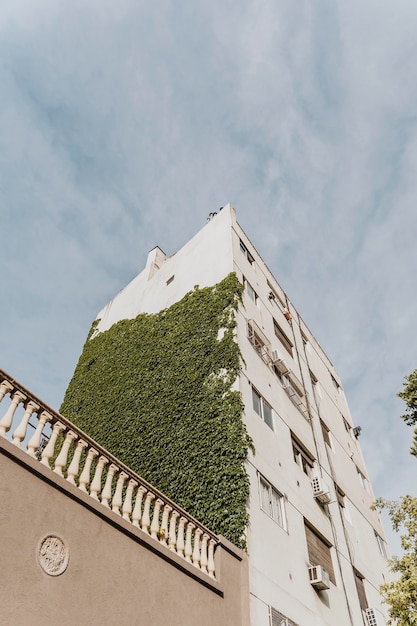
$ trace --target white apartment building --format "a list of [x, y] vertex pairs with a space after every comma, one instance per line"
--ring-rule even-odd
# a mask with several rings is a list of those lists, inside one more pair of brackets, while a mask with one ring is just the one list
[[229, 204], [216, 214], [212, 214], [207, 224], [177, 253], [168, 257], [157, 247], [150, 251], [145, 269], [98, 314], [98, 330], [103, 331], [119, 320], [136, 317], [140, 312], [155, 313], [179, 300], [197, 284], [202, 287], [215, 285], [233, 271], [244, 285], [243, 302], [237, 314], [237, 340], [245, 363], [237, 383], [245, 405], [244, 419], [255, 448], [246, 464], [251, 486], [248, 507], [250, 519], [247, 535], [252, 626], [380, 626], [386, 623], [386, 608], [382, 605], [378, 587], [389, 578], [387, 563], [388, 549], [378, 513], [370, 508], [374, 498], [358, 439], [359, 431], [352, 420], [341, 382], [333, 366], [288, 298], [237, 222], [234, 209]]

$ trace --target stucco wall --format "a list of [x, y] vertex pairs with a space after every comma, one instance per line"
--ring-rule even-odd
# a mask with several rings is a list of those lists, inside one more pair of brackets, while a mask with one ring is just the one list
[[[211, 579], [105, 508], [5, 440], [0, 440], [0, 525], [2, 549], [0, 556], [1, 585], [0, 583], [1, 626], [80, 626], [87, 625], [166, 626], [245, 626], [249, 623], [247, 566], [246, 555], [224, 540], [216, 552], [217, 582]], [[57, 534], [67, 543], [70, 557], [67, 570], [57, 577], [46, 574], [38, 563], [37, 554], [40, 539], [51, 533]]]

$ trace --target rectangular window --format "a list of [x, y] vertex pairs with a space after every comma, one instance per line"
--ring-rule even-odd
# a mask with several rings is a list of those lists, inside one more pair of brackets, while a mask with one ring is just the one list
[[292, 351], [293, 347], [293, 344], [278, 324], [275, 319], [273, 320], [274, 326], [274, 331], [276, 336], [280, 341], [283, 346], [286, 350], [291, 356], [293, 355]]
[[322, 420], [320, 420], [323, 437], [324, 440], [327, 445], [331, 448], [332, 448], [332, 446], [330, 434], [330, 430]]
[[343, 416], [343, 420], [346, 432], [351, 433], [351, 429], [352, 429], [350, 425], [344, 417]]
[[168, 285], [173, 282], [173, 281], [175, 277], [175, 275], [173, 275], [166, 281], [166, 285]]
[[250, 264], [253, 265], [254, 261], [254, 259], [252, 255], [250, 253], [244, 243], [240, 239], [240, 249], [242, 253], [247, 259]]
[[359, 480], [363, 488], [367, 491], [369, 491], [368, 482], [366, 478], [363, 473], [358, 469], [360, 468], [356, 468], [357, 470]]
[[272, 411], [271, 407], [257, 391], [253, 386], [252, 388], [252, 392], [253, 408], [257, 414], [261, 417], [270, 428], [273, 429], [273, 424]]
[[340, 385], [332, 374], [330, 374], [334, 388], [340, 393], [341, 387]]
[[322, 391], [319, 382], [317, 378], [311, 370], [309, 370], [311, 382], [312, 383], [314, 398], [317, 405], [319, 406], [321, 402], [322, 398]]
[[314, 466], [314, 459], [306, 450], [301, 444], [292, 437], [292, 441], [293, 455], [294, 460], [307, 476], [311, 477], [313, 472]]
[[387, 559], [388, 557], [385, 543], [381, 536], [375, 531], [374, 530], [376, 540], [377, 540], [378, 545], [380, 552], [383, 557]]
[[347, 507], [345, 495], [343, 491], [337, 486], [336, 487], [336, 495], [340, 511], [343, 516], [345, 520], [351, 523], [351, 520], [349, 511]]
[[268, 347], [269, 346], [269, 342], [267, 338], [262, 331], [254, 321], [255, 320], [248, 320], [248, 324], [247, 328], [248, 334], [248, 340], [259, 355], [263, 359], [265, 363], [270, 363], [270, 355]]
[[364, 577], [355, 569], [352, 571], [354, 572], [355, 582], [357, 590], [360, 606], [363, 612], [368, 608], [368, 604], [365, 591], [364, 581]]
[[251, 300], [257, 305], [258, 303], [258, 296], [257, 294], [249, 282], [244, 277], [244, 284], [245, 290]]
[[259, 481], [260, 499], [261, 509], [271, 517], [280, 526], [285, 529], [284, 504], [284, 498], [278, 491], [274, 489], [270, 483], [259, 474]]
[[330, 549], [332, 545], [323, 538], [305, 522], [305, 529], [309, 561], [311, 566], [320, 565], [329, 573], [329, 577], [332, 583], [335, 584], [335, 579]]

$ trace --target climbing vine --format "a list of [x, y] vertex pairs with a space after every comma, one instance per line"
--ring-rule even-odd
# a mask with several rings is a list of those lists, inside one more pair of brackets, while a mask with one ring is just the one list
[[223, 535], [237, 545], [244, 546], [244, 532], [248, 521], [246, 507], [249, 494], [249, 482], [244, 465], [251, 442], [242, 420], [243, 405], [240, 394], [233, 386], [240, 369], [240, 352], [235, 339], [235, 312], [241, 297], [241, 286], [235, 274], [231, 274], [215, 286], [201, 289], [197, 286], [180, 301], [156, 314], [140, 314], [134, 319], [120, 321], [104, 332], [95, 333], [97, 322], [92, 327], [61, 407], [61, 412], [121, 460], [215, 532]]

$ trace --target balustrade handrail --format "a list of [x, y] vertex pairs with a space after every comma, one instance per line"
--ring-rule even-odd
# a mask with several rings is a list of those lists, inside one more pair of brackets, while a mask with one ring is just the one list
[[[37, 414], [39, 432], [36, 441], [31, 448], [29, 440], [27, 453], [36, 458], [35, 446], [42, 464], [63, 477], [74, 485], [118, 514], [162, 543], [210, 576], [214, 578], [214, 551], [219, 541], [219, 537], [186, 511], [123, 463], [74, 424], [39, 398], [5, 371], [0, 368], [0, 403], [8, 393], [12, 401], [7, 413], [0, 421], [0, 435], [5, 437], [12, 424], [14, 414], [18, 404], [22, 403], [26, 410], [22, 423], [14, 432], [13, 442], [20, 447], [31, 416]], [[51, 423], [52, 431], [48, 443], [44, 449], [39, 449], [39, 441], [44, 427], [47, 422]], [[73, 461], [69, 464], [68, 456], [70, 445], [77, 443], [78, 453], [74, 453]], [[53, 460], [59, 433], [64, 436], [61, 448]], [[106, 482], [103, 488], [100, 477], [107, 467]], [[94, 458], [97, 460], [94, 477], [90, 476]], [[80, 472], [80, 462], [83, 454], [84, 468]], [[134, 491], [135, 506], [131, 503]], [[115, 476], [119, 477], [114, 489]]]

